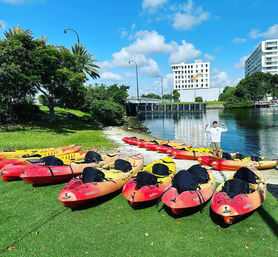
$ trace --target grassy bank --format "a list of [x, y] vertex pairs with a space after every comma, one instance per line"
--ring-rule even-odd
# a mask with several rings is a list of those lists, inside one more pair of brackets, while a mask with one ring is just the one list
[[[0, 190], [1, 194], [0, 203], [0, 232], [0, 250], [3, 256], [105, 256], [115, 257], [120, 256], [186, 256], [195, 257], [204, 256], [208, 257], [223, 256], [278, 256], [278, 201], [268, 193], [266, 200], [260, 209], [247, 218], [229, 227], [225, 227], [219, 218], [215, 217], [210, 210], [210, 202], [205, 206], [202, 215], [198, 210], [189, 212], [182, 216], [176, 217], [171, 216], [167, 209], [163, 209], [159, 212], [155, 205], [135, 210], [130, 207], [120, 192], [97, 200], [79, 210], [72, 211], [63, 207], [57, 198], [59, 193], [66, 183], [55, 185], [35, 187], [23, 181], [19, 181], [7, 183], [0, 181]], [[82, 143], [85, 147], [100, 146], [113, 147], [113, 143], [104, 138], [102, 132], [95, 125], [77, 120], [70, 120], [63, 115], [64, 110], [57, 109], [58, 121], [56, 125], [50, 125], [46, 123], [35, 124], [31, 126], [18, 126], [1, 129], [0, 137], [2, 149], [12, 148], [16, 146], [33, 147], [41, 147], [61, 144]]]
[[[37, 122], [30, 124], [0, 127], [0, 150], [9, 150], [29, 148], [37, 148], [73, 144], [81, 144], [85, 150], [94, 147], [110, 148], [115, 147], [115, 144], [104, 137], [103, 132], [93, 121], [86, 122], [79, 120], [67, 118], [67, 115], [73, 114], [80, 118], [90, 117], [90, 115], [81, 111], [59, 108], [55, 108], [57, 121], [54, 125], [46, 121]], [[45, 120], [47, 120], [48, 112], [48, 108], [43, 106], [40, 109], [44, 112]]]
[[278, 256], [278, 215], [277, 210], [278, 202], [269, 194], [263, 207], [246, 219], [227, 228], [221, 227], [222, 223], [210, 213], [210, 204], [206, 206], [202, 214], [200, 212], [190, 213], [182, 217], [173, 217], [165, 210], [160, 211], [154, 206], [137, 210], [133, 210], [121, 194], [115, 194], [109, 197], [100, 199], [82, 209], [73, 211], [64, 208], [57, 199], [58, 194], [65, 184], [41, 187], [34, 187], [22, 181], [6, 183], [1, 181], [0, 186], [2, 194], [1, 201], [1, 227], [0, 248], [5, 256], [152, 256], [239, 256]]

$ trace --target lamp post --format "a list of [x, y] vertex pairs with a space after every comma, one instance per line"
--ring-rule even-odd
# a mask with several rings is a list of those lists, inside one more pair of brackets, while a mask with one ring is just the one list
[[69, 29], [64, 29], [64, 34], [66, 34], [68, 30], [70, 30], [74, 32], [76, 34], [77, 38], [78, 44], [80, 44], [79, 36], [76, 30], [75, 30], [71, 28], [67, 28]]
[[161, 75], [157, 75], [157, 77], [160, 77], [161, 81], [161, 102], [163, 102], [163, 77]]
[[138, 68], [137, 63], [133, 60], [129, 60], [129, 64], [134, 63], [136, 68], [136, 78], [137, 92], [137, 100], [139, 104], [139, 92], [138, 77]]

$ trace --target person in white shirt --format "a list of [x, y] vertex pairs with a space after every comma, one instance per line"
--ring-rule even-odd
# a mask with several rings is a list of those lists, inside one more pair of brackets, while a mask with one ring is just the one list
[[221, 158], [222, 157], [221, 150], [221, 136], [222, 132], [227, 132], [228, 130], [225, 124], [223, 122], [222, 124], [223, 128], [219, 127], [218, 126], [218, 122], [216, 121], [213, 122], [213, 127], [209, 127], [209, 124], [206, 124], [205, 129], [206, 131], [210, 133], [211, 139], [211, 147], [213, 151], [213, 156], [215, 157], [217, 156]]

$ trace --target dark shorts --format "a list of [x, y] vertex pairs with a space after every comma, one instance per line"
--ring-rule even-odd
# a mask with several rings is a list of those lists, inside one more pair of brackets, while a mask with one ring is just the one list
[[221, 150], [220, 142], [211, 142], [211, 147], [213, 151], [215, 151], [220, 152]]

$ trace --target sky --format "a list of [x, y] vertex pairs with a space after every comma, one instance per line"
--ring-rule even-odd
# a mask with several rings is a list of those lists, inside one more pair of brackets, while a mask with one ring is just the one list
[[89, 80], [88, 83], [104, 83], [108, 85], [115, 83], [130, 85], [130, 95], [136, 96], [136, 89], [135, 66], [127, 61], [132, 60], [137, 62], [139, 70], [139, 87], [140, 95], [152, 92], [159, 94], [160, 90], [160, 79], [157, 75], [163, 76], [164, 92], [169, 92], [173, 90], [173, 76], [170, 64], [182, 62], [192, 62], [197, 58], [211, 62], [211, 87], [235, 86], [238, 81], [244, 77], [244, 62], [247, 57], [261, 40], [278, 38], [278, 1], [274, 0], [208, 0], [204, 1], [196, 0], [119, 0], [83, 0], [79, 1], [67, 0], [0, 0], [0, 38], [4, 37], [3, 32], [7, 29], [18, 25], [33, 32], [34, 37], [48, 37], [48, 44], [61, 45], [69, 48], [77, 41], [74, 32], [63, 33], [65, 28], [73, 28], [78, 32], [81, 42], [98, 61], [101, 78], [97, 80]]

